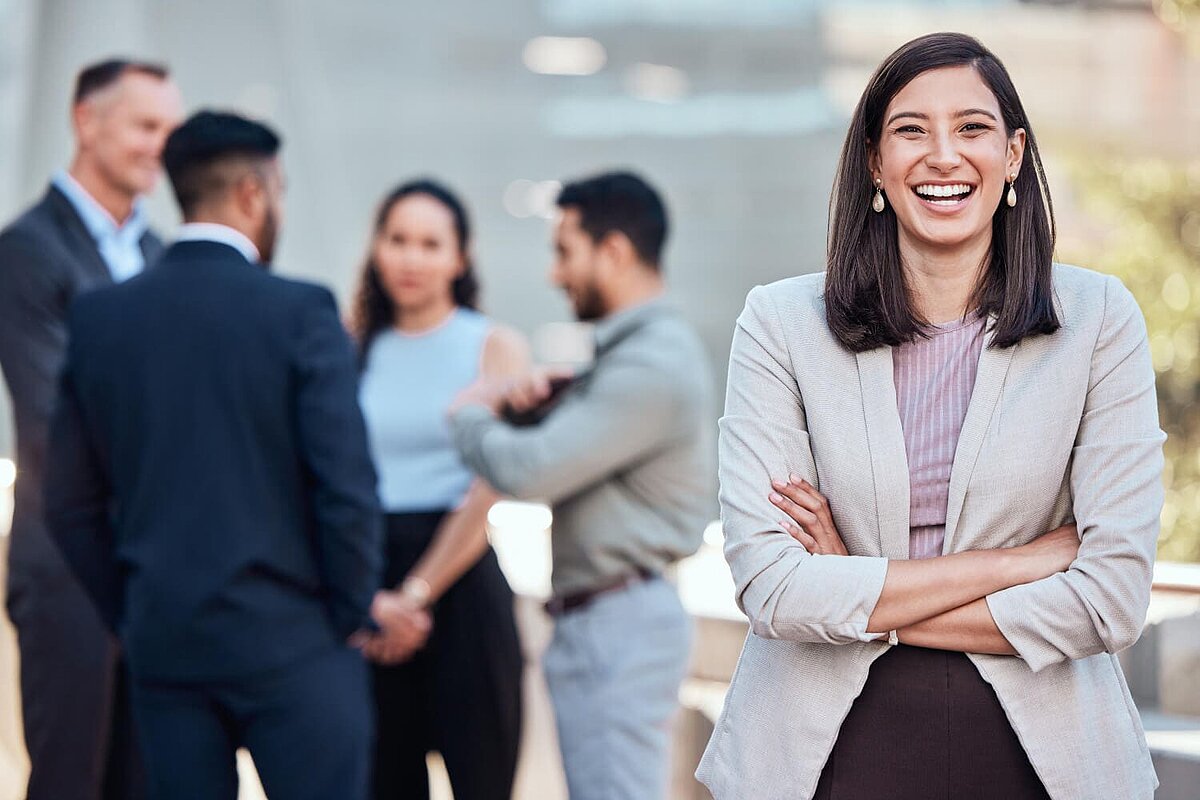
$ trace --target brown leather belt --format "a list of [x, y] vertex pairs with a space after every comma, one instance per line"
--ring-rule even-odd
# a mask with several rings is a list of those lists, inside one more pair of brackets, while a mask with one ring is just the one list
[[618, 591], [653, 579], [657, 577], [657, 573], [644, 569], [639, 569], [635, 572], [615, 577], [597, 587], [561, 596], [552, 597], [545, 605], [546, 612], [552, 616], [559, 616], [568, 612], [582, 609], [602, 595]]

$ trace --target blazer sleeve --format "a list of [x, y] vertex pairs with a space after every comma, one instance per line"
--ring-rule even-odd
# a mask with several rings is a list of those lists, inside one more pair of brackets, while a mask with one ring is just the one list
[[357, 398], [357, 373], [351, 343], [339, 320], [333, 295], [324, 289], [317, 289], [307, 304], [297, 352], [297, 385], [295, 403], [300, 454], [310, 481], [312, 506], [316, 523], [316, 555], [334, 627], [345, 638], [361, 628], [372, 628], [368, 608], [380, 585], [382, 568], [382, 518], [376, 494], [376, 475], [369, 453], [364, 423]]
[[[23, 445], [22, 451], [42, 453], [44, 446], [43, 438], [54, 409], [59, 373], [66, 341], [65, 305], [70, 289], [46, 246], [27, 232], [10, 230], [0, 237], [0, 364], [12, 393], [20, 402], [22, 412], [31, 413], [41, 423], [22, 431], [23, 436], [38, 437], [31, 447]], [[38, 465], [24, 464], [22, 470], [32, 470]]]
[[1154, 374], [1144, 320], [1134, 298], [1116, 277], [1106, 280], [1103, 322], [1092, 356], [1089, 387], [1071, 459], [1070, 476], [1074, 514], [1081, 538], [1078, 556], [1066, 572], [989, 595], [987, 602], [997, 626], [1034, 672], [1062, 660], [1083, 658], [1103, 652], [1116, 653], [1138, 640], [1147, 614], [1163, 496], [1162, 478], [1164, 433], [1159, 428]]
[[110, 630], [116, 631], [121, 611], [121, 577], [116, 556], [115, 536], [111, 514], [112, 491], [108, 474], [88, 426], [75, 385], [73, 362], [79, 360], [70, 347], [60, 383], [60, 387], [51, 425], [44, 488], [45, 524], [70, 568], [77, 577]]
[[767, 289], [759, 286], [751, 292], [735, 327], [730, 361], [725, 412], [719, 423], [719, 497], [725, 537], [725, 554], [735, 582], [738, 604], [748, 617], [753, 632], [760, 637], [839, 644], [873, 640], [877, 635], [867, 633], [867, 622], [879, 598], [886, 575], [887, 559], [878, 557], [811, 555], [778, 524], [782, 514], [768, 501], [772, 480], [793, 472], [817, 485], [816, 468], [809, 440], [802, 397], [780, 323]]

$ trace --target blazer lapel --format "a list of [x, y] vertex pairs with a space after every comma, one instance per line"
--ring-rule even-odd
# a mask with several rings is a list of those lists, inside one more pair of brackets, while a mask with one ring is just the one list
[[889, 346], [856, 354], [874, 485], [882, 556], [895, 559], [908, 559], [909, 550], [910, 480], [904, 438], [897, 406], [893, 373], [892, 350]]
[[148, 270], [154, 267], [164, 252], [165, 248], [161, 240], [151, 231], [147, 230], [140, 239], [139, 246], [143, 256], [144, 264], [144, 268]]
[[112, 276], [108, 266], [99, 252], [97, 245], [67, 197], [56, 188], [52, 187], [49, 194], [54, 200], [58, 217], [67, 235], [66, 240], [69, 248], [74, 253], [90, 276], [104, 283], [112, 283]]
[[975, 383], [957, 445], [950, 477], [943, 554], [953, 552], [950, 548], [960, 517], [968, 485], [1000, 397], [1008, 370], [1018, 345], [1003, 349], [993, 349], [989, 347], [994, 337], [994, 316], [990, 321], [991, 328], [987, 333], [979, 361]]

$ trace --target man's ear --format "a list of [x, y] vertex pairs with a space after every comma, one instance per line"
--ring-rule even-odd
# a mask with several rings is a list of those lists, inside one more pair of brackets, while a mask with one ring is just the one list
[[262, 178], [253, 172], [248, 171], [237, 179], [233, 187], [232, 194], [235, 205], [240, 215], [252, 219], [259, 219], [265, 212], [265, 208], [268, 202], [267, 189]]
[[78, 146], [89, 146], [94, 139], [98, 118], [94, 104], [87, 99], [74, 105], [71, 112], [72, 124], [77, 138]]
[[599, 254], [615, 265], [627, 265], [636, 263], [639, 259], [636, 250], [627, 235], [619, 231], [611, 231], [600, 240], [597, 247]]

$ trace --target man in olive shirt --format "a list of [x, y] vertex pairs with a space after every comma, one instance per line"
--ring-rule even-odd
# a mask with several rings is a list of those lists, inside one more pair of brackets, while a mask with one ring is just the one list
[[698, 549], [711, 503], [710, 380], [707, 357], [696, 334], [666, 302], [659, 258], [667, 231], [666, 211], [658, 194], [638, 176], [612, 172], [565, 186], [557, 200], [561, 213], [555, 232], [554, 282], [568, 294], [580, 321], [595, 321], [596, 357], [591, 369], [574, 379], [538, 424], [517, 427], [496, 416], [504, 408], [523, 412], [544, 403], [554, 390], [554, 375], [543, 371], [511, 387], [481, 381], [461, 394], [450, 413], [455, 441], [466, 464], [503, 493], [552, 505], [553, 597], [547, 606], [557, 625], [543, 665], [555, 706], [564, 764], [572, 800], [664, 797], [667, 781], [670, 725], [689, 653], [690, 624], [673, 586], [661, 578], [665, 568]]

